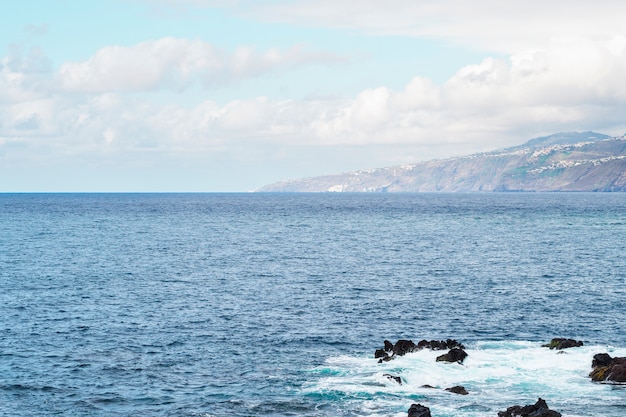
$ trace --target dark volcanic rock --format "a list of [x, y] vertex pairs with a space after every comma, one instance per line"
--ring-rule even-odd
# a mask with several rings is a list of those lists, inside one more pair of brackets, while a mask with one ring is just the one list
[[396, 376], [389, 374], [383, 374], [383, 376], [387, 377], [387, 378], [396, 382], [400, 385], [402, 385], [402, 380], [400, 376]]
[[452, 339], [444, 340], [431, 340], [429, 341], [425, 340], [421, 340], [417, 345], [417, 349], [424, 349], [426, 348], [432, 350], [444, 350], [448, 349], [459, 348], [464, 349], [465, 347], [460, 343], [456, 340]]
[[609, 366], [597, 366], [599, 367], [594, 367], [592, 371], [590, 372], [589, 377], [593, 380], [591, 381], [601, 382], [606, 380], [608, 375]]
[[622, 383], [626, 382], [626, 357], [622, 357], [618, 358], [614, 358], [609, 367], [609, 373], [607, 377], [608, 381], [618, 382]]
[[527, 405], [523, 407], [517, 405], [507, 408], [507, 411], [498, 412], [498, 417], [561, 417], [561, 414], [559, 412], [549, 409], [545, 400], [539, 398], [537, 402], [533, 405]]
[[606, 353], [602, 353], [594, 355], [592, 362], [592, 368], [595, 368], [599, 366], [609, 366], [612, 360], [612, 357]]
[[468, 355], [463, 349], [458, 348], [454, 348], [447, 353], [443, 355], [438, 356], [436, 359], [437, 362], [443, 361], [448, 362], [455, 362], [462, 363]]
[[578, 347], [583, 346], [583, 341], [577, 341], [573, 339], [559, 338], [553, 338], [549, 344], [542, 345], [544, 347], [548, 347], [551, 349], [555, 349], [560, 350], [573, 347]]
[[387, 352], [392, 352], [393, 350], [394, 345], [388, 340], [384, 340], [384, 351]]
[[595, 354], [592, 363], [593, 369], [589, 375], [593, 381], [604, 381], [622, 383], [626, 383], [626, 357], [619, 357], [611, 358], [607, 353]]
[[462, 386], [453, 386], [455, 387], [446, 388], [445, 391], [461, 395], [467, 395], [469, 394], [467, 390]]
[[[402, 356], [408, 353], [423, 349], [440, 350], [450, 349], [450, 352], [437, 358], [438, 361], [462, 362], [467, 355], [463, 350], [464, 346], [456, 340], [452, 339], [442, 340], [422, 340], [416, 345], [412, 340], [400, 339], [394, 344], [387, 340], [384, 341], [384, 348], [376, 350], [374, 354], [375, 358], [379, 359], [379, 363], [385, 362], [393, 359], [397, 356]], [[391, 351], [391, 355], [387, 354]]]
[[406, 354], [407, 353], [413, 352], [417, 347], [413, 341], [411, 340], [398, 340], [395, 345], [394, 345], [392, 350], [394, 355], [402, 356]]
[[408, 417], [431, 417], [430, 409], [427, 407], [423, 406], [420, 404], [412, 404], [409, 409], [408, 412]]
[[375, 352], [375, 358], [384, 358], [390, 356], [385, 351], [381, 349], [377, 349]]

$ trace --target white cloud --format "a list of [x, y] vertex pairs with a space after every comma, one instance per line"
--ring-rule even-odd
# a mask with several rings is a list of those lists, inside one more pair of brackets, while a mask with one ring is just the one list
[[223, 7], [247, 18], [304, 26], [342, 28], [377, 35], [398, 35], [434, 39], [496, 53], [493, 57], [461, 68], [444, 85], [437, 85], [418, 75], [401, 91], [391, 91], [385, 86], [369, 88], [350, 100], [291, 104], [301, 116], [306, 114], [308, 130], [298, 129], [304, 137], [330, 143], [417, 142], [438, 131], [488, 141], [496, 134], [503, 135], [542, 132], [563, 129], [602, 129], [615, 131], [625, 125], [619, 114], [625, 110], [626, 87], [622, 80], [626, 69], [626, 34], [622, 21], [626, 11], [626, 3], [616, 0], [589, 2], [583, 0], [546, 2], [535, 0], [513, 3], [509, 2], [449, 0], [434, 1], [392, 0], [385, 2], [374, 0], [300, 0], [261, 2], [246, 0], [189, 0], [181, 2], [193, 7]]
[[[241, 98], [222, 104], [208, 100], [192, 107], [172, 104], [164, 105], [114, 92], [66, 96], [60, 93], [51, 98], [39, 98], [4, 106], [0, 114], [0, 136], [34, 138], [38, 134], [56, 138], [69, 151], [96, 149], [150, 149], [205, 150], [253, 142], [259, 144], [281, 144], [285, 146], [406, 145], [433, 147], [432, 156], [442, 156], [452, 144], [467, 143], [466, 152], [514, 144], [531, 134], [570, 130], [594, 129], [611, 133], [624, 127], [623, 116], [626, 112], [626, 86], [621, 81], [626, 70], [626, 54], [619, 42], [587, 41], [570, 43], [559, 42], [515, 55], [508, 59], [492, 58], [462, 68], [443, 85], [436, 85], [426, 78], [414, 77], [403, 89], [395, 91], [383, 86], [364, 90], [353, 97], [300, 100], [273, 100], [266, 97]], [[194, 65], [207, 66], [196, 61], [187, 69], [178, 69], [179, 74], [195, 74]], [[154, 76], [147, 84], [163, 83], [161, 76]], [[250, 67], [244, 58], [240, 68]], [[271, 52], [269, 61], [275, 62]]]
[[282, 0], [270, 2], [260, 2], [249, 0], [218, 2], [211, 0], [188, 0], [182, 1], [197, 7], [201, 5], [230, 8], [243, 15], [272, 22], [280, 22], [301, 25], [354, 29], [378, 35], [397, 35], [444, 39], [450, 42], [487, 50], [511, 54], [535, 47], [548, 40], [567, 37], [610, 38], [618, 34], [623, 34], [623, 17], [626, 13], [626, 3], [618, 0], [608, 0], [600, 2], [591, 2], [583, 0], [545, 2], [540, 0], [530, 0], [522, 2], [500, 2], [489, 0], [477, 0], [469, 2], [464, 0], [427, 0], [417, 2], [413, 0], [391, 0], [383, 2], [376, 0], [353, 1], [349, 0]]
[[335, 62], [342, 59], [330, 54], [310, 51], [302, 46], [295, 46], [285, 50], [274, 48], [261, 52], [250, 46], [240, 47], [231, 53], [220, 49], [205, 41], [171, 38], [163, 38], [158, 40], [144, 42], [131, 47], [119, 46], [110, 46], [102, 48], [86, 61], [65, 63], [58, 70], [58, 78], [61, 89], [67, 91], [96, 93], [118, 91], [144, 91], [164, 88], [178, 90], [183, 89], [196, 82], [210, 86], [308, 63], [325, 62]]
[[0, 60], [0, 104], [5, 103], [18, 103], [42, 98], [45, 94], [43, 90], [45, 89], [44, 84], [49, 80], [52, 69], [50, 62], [40, 47], [33, 47], [26, 51], [24, 47], [16, 44], [9, 45], [9, 53]]

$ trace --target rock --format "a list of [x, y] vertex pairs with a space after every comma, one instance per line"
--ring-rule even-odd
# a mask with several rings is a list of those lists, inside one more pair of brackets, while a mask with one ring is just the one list
[[573, 339], [559, 338], [553, 338], [549, 344], [541, 345], [544, 347], [548, 347], [551, 349], [555, 349], [560, 350], [573, 347], [578, 347], [583, 346], [583, 341], [577, 341]]
[[390, 356], [385, 351], [381, 349], [377, 349], [374, 354], [375, 358], [384, 358]]
[[592, 362], [592, 368], [594, 368], [600, 366], [609, 366], [612, 360], [612, 357], [606, 353], [602, 353], [594, 355]]
[[[377, 349], [375, 352], [375, 358], [382, 358], [384, 361], [388, 360], [382, 352], [391, 352], [391, 356], [402, 356], [408, 353], [414, 352], [416, 350], [426, 349], [435, 350], [458, 349], [464, 349], [464, 346], [455, 339], [437, 340], [421, 340], [417, 345], [411, 340], [405, 340], [401, 339], [396, 342], [395, 345], [388, 340], [384, 340], [384, 345], [383, 349]], [[383, 361], [381, 359], [379, 363]]]
[[544, 399], [539, 398], [537, 402], [533, 405], [527, 405], [523, 407], [517, 405], [507, 408], [507, 410], [502, 412], [498, 412], [498, 417], [559, 417], [563, 416], [558, 412], [550, 409]]
[[402, 385], [402, 380], [400, 376], [396, 376], [389, 374], [383, 374], [383, 376], [387, 377], [387, 378], [396, 382], [400, 385]]
[[384, 340], [384, 351], [387, 352], [392, 352], [393, 350], [394, 345], [388, 340]]
[[589, 375], [592, 380], [600, 382], [604, 381], [620, 383], [626, 382], [626, 357], [618, 357], [612, 358], [606, 353], [593, 355], [592, 366], [593, 369]]
[[[422, 349], [441, 350], [450, 348], [449, 352], [436, 358], [437, 361], [455, 362], [462, 363], [468, 355], [464, 350], [464, 346], [456, 340], [452, 339], [442, 340], [422, 340], [416, 345], [412, 340], [400, 339], [394, 345], [388, 340], [384, 340], [384, 348], [375, 350], [374, 357], [381, 363], [392, 360], [397, 356], [401, 356]], [[391, 351], [391, 355], [387, 354]]]
[[409, 409], [408, 412], [408, 417], [431, 417], [430, 409], [427, 407], [423, 406], [420, 404], [412, 404]]
[[469, 394], [467, 390], [462, 386], [453, 386], [455, 387], [446, 388], [445, 391], [461, 395], [467, 395]]
[[592, 381], [601, 382], [606, 380], [607, 378], [609, 367], [607, 366], [598, 366], [600, 367], [596, 367], [590, 372], [589, 377], [590, 377]]
[[402, 356], [406, 354], [406, 353], [410, 353], [414, 351], [417, 347], [413, 341], [411, 340], [398, 340], [395, 345], [394, 345], [392, 350], [394, 355]]
[[463, 349], [457, 348], [453, 348], [447, 353], [443, 355], [438, 356], [436, 359], [437, 362], [443, 361], [448, 362], [455, 362], [462, 363], [468, 355]]
[[432, 350], [444, 350], [448, 349], [459, 348], [464, 349], [465, 347], [460, 343], [456, 340], [452, 339], [444, 340], [439, 340], [441, 341], [433, 340], [428, 341], [426, 340], [421, 340], [417, 345], [417, 349], [424, 349], [426, 348]]
[[621, 383], [626, 382], [626, 357], [619, 357], [613, 359], [609, 368], [609, 372], [607, 378], [607, 380], [615, 382], [619, 382]]

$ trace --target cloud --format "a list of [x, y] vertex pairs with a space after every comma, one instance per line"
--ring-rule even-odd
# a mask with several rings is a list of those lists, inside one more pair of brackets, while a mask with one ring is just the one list
[[40, 125], [39, 116], [37, 113], [33, 113], [21, 119], [16, 120], [15, 125], [15, 129], [20, 130], [34, 130], [38, 129]]
[[[276, 100], [265, 97], [243, 98], [224, 103], [207, 100], [191, 107], [178, 104], [163, 105], [144, 97], [133, 97], [115, 90], [115, 85], [107, 85], [107, 92], [66, 95], [58, 91], [50, 98], [34, 98], [0, 108], [0, 137], [22, 137], [34, 146], [37, 134], [45, 136], [69, 152], [96, 150], [170, 150], [194, 152], [254, 145], [307, 146], [357, 146], [368, 145], [429, 147], [431, 152], [422, 158], [478, 151], [515, 144], [531, 135], [567, 130], [598, 130], [613, 134], [626, 127], [622, 118], [626, 111], [626, 86], [622, 81], [626, 68], [626, 53], [623, 40], [616, 38], [612, 41], [551, 42], [543, 48], [516, 54], [508, 58], [486, 58], [481, 62], [460, 68], [447, 82], [437, 85], [427, 78], [416, 76], [402, 88], [397, 90], [382, 86], [365, 89], [352, 97]], [[252, 54], [254, 64], [247, 63], [250, 57], [230, 55], [231, 73], [240, 75], [259, 68], [259, 54]], [[166, 82], [162, 75], [154, 75], [144, 88]], [[196, 67], [186, 70], [174, 65], [179, 74], [198, 74]], [[139, 88], [136, 84], [122, 84], [133, 77], [121, 81], [117, 88]], [[270, 53], [266, 61], [271, 68], [278, 58]], [[205, 68], [206, 64], [194, 60], [194, 65]], [[158, 69], [154, 74], [167, 73]]]
[[[600, 54], [596, 45], [588, 45], [589, 51], [577, 44], [569, 53], [576, 55], [580, 65], [590, 60], [582, 72], [572, 72], [568, 78], [563, 76], [563, 62], [549, 51], [537, 51], [512, 57], [508, 60], [489, 58], [480, 63], [463, 67], [443, 85], [437, 86], [426, 78], [415, 77], [402, 89], [397, 91], [384, 87], [365, 89], [354, 97], [301, 100], [274, 100], [264, 97], [234, 100], [225, 104], [207, 101], [193, 108], [167, 106], [152, 115], [138, 115], [135, 121], [151, 126], [155, 136], [167, 134], [171, 139], [168, 146], [208, 146], [252, 140], [258, 143], [278, 143], [288, 146], [392, 145], [397, 144], [413, 145], [446, 146], [457, 143], [473, 144], [475, 150], [513, 144], [538, 131], [548, 133], [561, 130], [590, 129], [615, 129], [623, 126], [623, 115], [626, 110], [626, 87], [618, 85], [626, 66], [626, 56], [613, 56], [608, 47]], [[591, 51], [596, 51], [595, 59], [587, 60]]]
[[413, 0], [364, 0], [357, 2], [346, 0], [281, 0], [270, 2], [260, 2], [249, 0], [230, 1], [198, 0], [184, 0], [189, 6], [223, 7], [250, 18], [299, 25], [349, 29], [377, 35], [397, 35], [446, 40], [453, 43], [501, 53], [516, 53], [539, 45], [548, 40], [571, 37], [610, 38], [623, 32], [622, 16], [626, 13], [626, 4], [618, 0], [608, 0], [601, 2], [590, 2], [582, 0], [545, 2], [540, 0], [531, 0], [523, 2], [499, 2], [491, 0], [478, 0], [470, 2], [462, 0], [427, 0], [417, 2]]
[[119, 91], [145, 91], [165, 88], [177, 90], [183, 89], [194, 83], [198, 82], [207, 87], [255, 76], [300, 65], [324, 62], [337, 62], [343, 58], [326, 53], [311, 51], [300, 45], [283, 50], [274, 48], [261, 52], [250, 46], [242, 46], [231, 52], [226, 52], [204, 41], [172, 38], [163, 38], [155, 41], [148, 41], [132, 46], [109, 46], [101, 49], [86, 61], [65, 63], [58, 70], [58, 77], [60, 88], [65, 91], [97, 93]]
[[13, 44], [9, 46], [9, 54], [0, 61], [0, 69], [14, 73], [30, 74], [37, 73], [49, 73], [52, 68], [51, 63], [41, 47], [34, 46], [25, 51], [25, 47], [18, 44]]
[[580, 41], [546, 45], [545, 49], [525, 52], [508, 58], [488, 58], [479, 63], [463, 67], [443, 85], [436, 85], [426, 78], [416, 76], [401, 90], [395, 91], [383, 86], [364, 90], [353, 98], [297, 101], [239, 100], [211, 113], [212, 126], [227, 131], [237, 131], [288, 143], [329, 145], [404, 144], [442, 144], [460, 142], [474, 143], [476, 149], [513, 144], [529, 134], [554, 132], [559, 130], [596, 129], [613, 132], [624, 127], [623, 115], [626, 111], [626, 86], [621, 81], [626, 70], [626, 55], [623, 50], [617, 53], [613, 43]]
[[2, 112], [2, 106], [44, 99], [48, 94], [47, 89], [50, 85], [52, 73], [52, 65], [42, 48], [34, 46], [27, 49], [24, 45], [18, 44], [10, 44], [8, 54], [0, 59], [0, 112]]

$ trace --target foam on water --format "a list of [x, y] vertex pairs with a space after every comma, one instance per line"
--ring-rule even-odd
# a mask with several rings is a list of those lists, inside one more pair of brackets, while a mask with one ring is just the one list
[[[551, 408], [561, 412], [565, 416], [622, 415], [626, 397], [626, 386], [595, 383], [588, 378], [594, 353], [607, 352], [613, 356], [626, 356], [626, 349], [600, 345], [586, 346], [558, 351], [542, 347], [540, 343], [522, 341], [478, 342], [467, 347], [468, 356], [463, 364], [435, 362], [441, 351], [420, 350], [381, 364], [372, 357], [341, 356], [328, 358], [325, 365], [310, 371], [317, 377], [303, 388], [304, 395], [335, 402], [344, 410], [351, 410], [359, 415], [378, 416], [405, 415], [411, 403], [418, 402], [431, 408], [432, 416], [445, 417], [473, 416], [478, 417], [493, 416], [510, 406], [532, 404], [540, 397], [546, 400]], [[444, 390], [457, 385], [463, 385], [470, 394], [466, 396], [451, 393]], [[402, 380], [402, 386], [385, 375], [399, 376]]]

